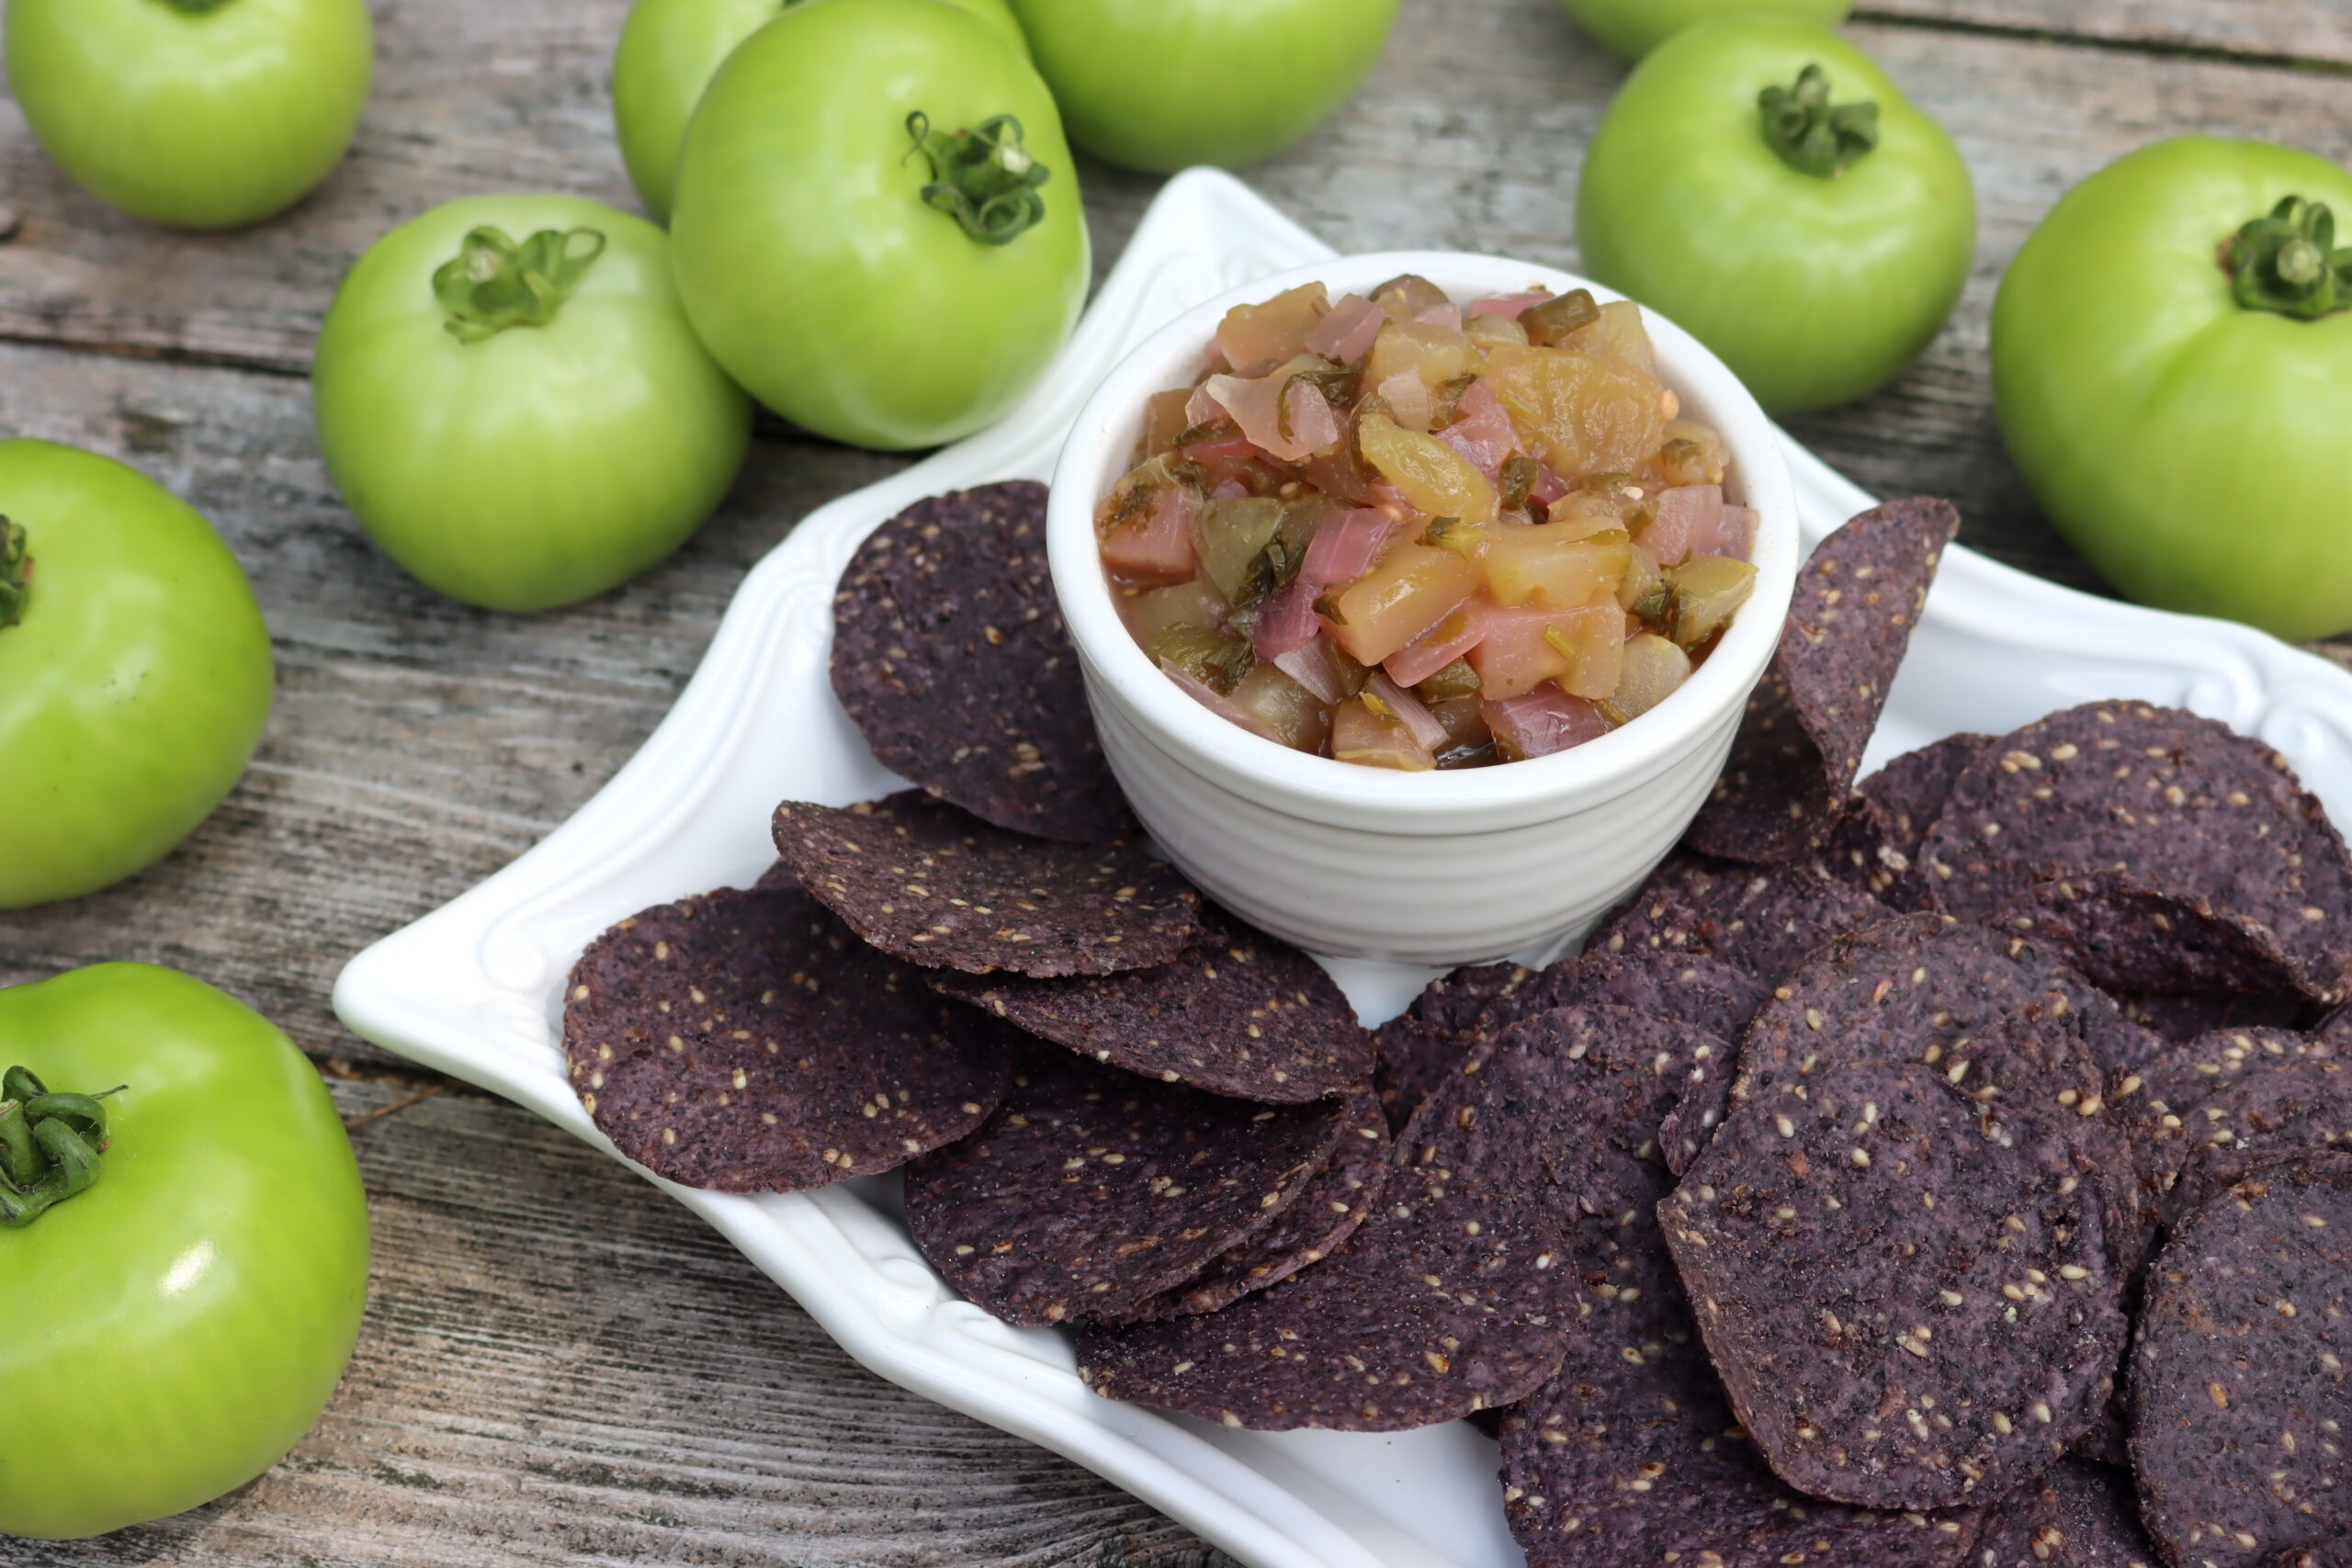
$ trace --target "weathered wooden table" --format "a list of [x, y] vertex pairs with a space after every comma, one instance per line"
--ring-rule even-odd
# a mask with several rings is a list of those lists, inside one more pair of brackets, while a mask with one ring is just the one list
[[[328, 1010], [332, 978], [352, 952], [481, 880], [565, 818], [641, 743], [686, 681], [742, 572], [819, 502], [888, 474], [902, 461], [765, 432], [731, 501], [687, 547], [641, 581], [581, 609], [529, 619], [473, 613], [418, 588], [375, 551], [334, 497], [316, 453], [304, 377], [313, 333], [345, 266], [383, 230], [444, 199], [485, 189], [557, 187], [633, 207], [609, 130], [606, 62], [627, 0], [376, 0], [379, 55], [375, 95], [351, 159], [296, 212], [246, 234], [198, 239], [143, 228], [80, 194], [43, 162], [11, 100], [0, 96], [0, 432], [79, 443], [134, 463], [193, 501], [225, 532], [254, 581], [276, 637], [281, 690], [267, 737], [244, 784], [187, 846], [125, 887], [62, 907], [0, 916], [0, 985], [108, 958], [156, 960], [227, 987], [277, 1019], [317, 1061], [353, 1124], [377, 1230], [374, 1291], [356, 1359], [332, 1409], [294, 1455], [252, 1487], [199, 1512], [96, 1543], [0, 1542], [0, 1564], [295, 1563], [1193, 1562], [1204, 1549], [1185, 1532], [1077, 1467], [869, 1377], [723, 1243], [634, 1177], [513, 1107], [425, 1076], [346, 1035]], [[1956, 135], [1980, 185], [1984, 236], [1966, 299], [1922, 364], [1871, 401], [1799, 423], [1799, 434], [1873, 490], [1949, 493], [1962, 505], [1967, 542], [2035, 571], [2085, 584], [2088, 573], [2042, 524], [2004, 457], [1988, 397], [1984, 332], [1999, 270], [2041, 213], [2070, 185], [2136, 144], [2187, 130], [2282, 139], [2342, 161], [2352, 155], [2352, 0], [1877, 0], [1851, 34]], [[1548, 0], [1408, 0], [1384, 63], [1356, 98], [1304, 143], [1247, 175], [1269, 197], [1341, 249], [1456, 246], [1575, 265], [1571, 210], [1581, 152], [1623, 73]], [[1090, 164], [1080, 170], [1101, 266], [1113, 260], [1158, 182]]]

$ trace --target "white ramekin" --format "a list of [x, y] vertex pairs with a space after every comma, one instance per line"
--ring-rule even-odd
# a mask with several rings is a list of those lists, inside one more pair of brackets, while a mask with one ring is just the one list
[[1696, 340], [1653, 311], [1645, 312], [1663, 377], [1689, 417], [1716, 425], [1729, 446], [1726, 496], [1758, 511], [1756, 589], [1713, 653], [1672, 697], [1620, 730], [1548, 757], [1473, 770], [1408, 774], [1301, 753], [1252, 734], [1195, 703], [1151, 662], [1123, 625], [1101, 562], [1092, 520], [1097, 502], [1129, 466], [1148, 394], [1191, 382], [1209, 363], [1216, 327], [1227, 309], [1320, 279], [1335, 298], [1415, 272], [1461, 302], [1539, 287], [1623, 298], [1588, 280], [1534, 264], [1459, 253], [1398, 252], [1342, 258], [1261, 279], [1199, 306], [1156, 333], [1108, 375], [1080, 412], [1058, 461], [1049, 501], [1048, 549], [1057, 592], [1079, 655], [1103, 750], [1135, 811], [1170, 860], [1215, 899], [1265, 931], [1322, 955], [1447, 965], [1556, 947], [1581, 935], [1641, 881], [1680, 835], [1720, 773], [1747, 701], [1777, 646], [1800, 557], [1794, 498], [1776, 429], [1735, 376]]

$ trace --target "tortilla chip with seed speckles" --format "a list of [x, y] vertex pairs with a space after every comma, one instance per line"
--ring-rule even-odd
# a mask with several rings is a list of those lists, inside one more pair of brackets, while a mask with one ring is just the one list
[[1135, 1310], [1136, 1322], [1216, 1312], [1250, 1292], [1274, 1285], [1334, 1253], [1370, 1215], [1385, 1190], [1393, 1165], [1391, 1134], [1372, 1090], [1359, 1088], [1344, 1100], [1346, 1129], [1329, 1162], [1266, 1232], [1216, 1260], [1198, 1276]]
[[1100, 748], [1072, 646], [1052, 590], [1045, 541], [1046, 486], [1017, 479], [921, 501], [868, 535], [844, 570], [834, 599], [833, 691], [882, 764], [1001, 828], [1055, 839], [1087, 841], [1125, 837], [1136, 829]]
[[1098, 1395], [1175, 1411], [1233, 1427], [1387, 1432], [1428, 1427], [1514, 1402], [1542, 1384], [1557, 1365], [1563, 1349], [1556, 1317], [1563, 1284], [1559, 1239], [1545, 1223], [1499, 1195], [1404, 1168], [1396, 1169], [1373, 1215], [1333, 1255], [1272, 1288], [1250, 1295], [1215, 1314], [1117, 1328], [1082, 1327], [1077, 1338], [1080, 1376]]
[[947, 995], [989, 1010], [1035, 1035], [1114, 1066], [1159, 1079], [1250, 1100], [1289, 1104], [1346, 1091], [1369, 1080], [1374, 1067], [1373, 1038], [1325, 970], [1299, 950], [1244, 927], [1219, 921], [1220, 934], [1164, 964], [1107, 976], [1044, 979], [933, 971], [933, 984]]
[[976, 1134], [912, 1165], [905, 1175], [908, 1224], [922, 1252], [956, 1289], [996, 1316], [1016, 1324], [1064, 1323], [1098, 1316], [1122, 1320], [1153, 1298], [1184, 1284], [1274, 1224], [1329, 1164], [1350, 1123], [1343, 1100], [1273, 1108], [1148, 1080], [1046, 1048], [1024, 1055], [1000, 1109]]
[[1013, 1032], [933, 996], [918, 972], [868, 948], [817, 901], [789, 886], [748, 892], [727, 889], [646, 910], [606, 931], [577, 961], [565, 995], [564, 1045], [572, 1088], [621, 1153], [660, 1175], [689, 1186], [735, 1192], [796, 1191], [897, 1168], [920, 1154], [966, 1136], [995, 1108], [1007, 1081]]
[[2344, 1433], [2352, 1419], [2352, 1154], [2323, 1154], [2279, 1162], [2193, 1212], [2152, 1264], [2132, 1361], [2132, 1454], [2142, 1519], [2170, 1562], [2233, 1568], [2335, 1568], [2352, 1532], [2352, 1487]]
[[1131, 840], [1085, 845], [1053, 842], [1012, 833], [914, 790], [845, 808], [786, 802], [777, 807], [772, 829], [781, 857], [813, 896], [828, 905], [866, 941], [895, 957], [929, 967], [984, 974], [1003, 970], [1038, 977], [1108, 974], [1169, 963], [1205, 935], [1199, 895], [1174, 870]]
[[2032, 1140], [1984, 1119], [1980, 1105], [1929, 1065], [1860, 1062], [1825, 1067], [1737, 1105], [1657, 1214], [1706, 1344], [1743, 1424], [1778, 1474], [1804, 1492], [1857, 1506], [1918, 1509], [1989, 1502], [2044, 1473], [2104, 1409], [2128, 1330], [2093, 1187], [2066, 1188], [2063, 1166]]
[[2177, 1174], [2168, 1191], [2167, 1213], [2175, 1218], [2245, 1179], [2266, 1161], [2311, 1150], [2352, 1150], [2352, 1064], [2306, 1055], [2289, 1061], [2267, 1063], [2177, 1109], [2178, 1126], [2166, 1122], [2165, 1152]]
[[1864, 893], [1805, 866], [1769, 867], [1744, 865], [1680, 850], [1670, 855], [1592, 938], [1587, 952], [1655, 950], [1692, 952], [1715, 957], [1770, 987], [1837, 935], [1889, 919], [1890, 909]]
[[1929, 497], [1891, 502], [1854, 518], [1823, 542], [1801, 570], [1778, 652], [1748, 705], [1727, 766], [1683, 840], [1688, 847], [1730, 859], [1770, 865], [1796, 861], [1823, 840], [1846, 801], [1920, 614], [1943, 550], [1957, 532], [1960, 518], [1950, 503]]
[[1972, 1560], [1982, 1568], [2161, 1568], [2162, 1562], [2140, 1521], [2129, 1473], [2111, 1465], [2071, 1458], [1997, 1504], [1986, 1520]]
[[1952, 787], [1962, 773], [1996, 738], [1964, 731], [1894, 759], [1860, 783], [1842, 811], [1818, 857], [1821, 869], [1895, 909], [1907, 911], [1929, 907], [1932, 899], [1917, 851], [1941, 815]]
[[2307, 998], [2340, 999], [2352, 966], [2352, 858], [2317, 801], [2304, 791], [2283, 758], [2265, 745], [2182, 710], [2109, 701], [2064, 710], [2003, 738], [1964, 770], [1920, 852], [1939, 907], [1958, 915], [1989, 918], [2053, 876], [2113, 875], [2134, 886], [2268, 933]]

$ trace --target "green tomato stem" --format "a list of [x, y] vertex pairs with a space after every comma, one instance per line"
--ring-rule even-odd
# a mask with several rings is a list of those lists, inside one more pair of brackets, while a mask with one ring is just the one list
[[28, 553], [28, 538], [25, 528], [0, 515], [0, 631], [15, 626], [22, 619], [30, 597], [34, 562]]
[[0, 1228], [23, 1228], [51, 1208], [86, 1190], [98, 1179], [101, 1156], [107, 1146], [107, 1115], [101, 1100], [119, 1089], [97, 1096], [51, 1092], [28, 1068], [14, 1066], [0, 1082]]
[[1871, 101], [1832, 106], [1827, 76], [1818, 63], [1809, 63], [1801, 71], [1792, 87], [1769, 86], [1758, 96], [1760, 129], [1767, 143], [1787, 166], [1817, 178], [1836, 178], [1876, 148], [1878, 138], [1878, 105]]
[[2273, 312], [2300, 321], [2312, 321], [2352, 308], [2352, 248], [2335, 248], [2332, 213], [2328, 206], [2292, 196], [2283, 198], [2269, 214], [2245, 222], [2222, 245], [2220, 261], [2232, 281], [2233, 296], [2243, 309]]
[[495, 227], [483, 226], [468, 232], [458, 256], [436, 269], [432, 279], [435, 296], [448, 315], [444, 328], [463, 344], [476, 344], [514, 326], [548, 326], [606, 246], [605, 235], [593, 229], [541, 230], [519, 244]]
[[984, 243], [1003, 246], [1044, 220], [1046, 208], [1037, 189], [1048, 181], [1051, 171], [1036, 162], [1024, 145], [1022, 123], [1012, 115], [995, 115], [975, 129], [944, 132], [933, 130], [926, 114], [915, 110], [905, 123], [915, 144], [907, 156], [923, 155], [932, 169], [932, 181], [921, 191], [924, 202], [955, 218], [968, 237]]

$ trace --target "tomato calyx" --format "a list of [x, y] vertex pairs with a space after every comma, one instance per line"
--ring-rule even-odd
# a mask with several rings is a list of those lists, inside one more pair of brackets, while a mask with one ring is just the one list
[[104, 1097], [121, 1091], [114, 1089], [98, 1095], [52, 1092], [28, 1068], [10, 1066], [0, 1084], [0, 1228], [23, 1228], [51, 1208], [86, 1190], [97, 1179], [101, 1156], [108, 1146]]
[[2303, 321], [2314, 321], [2352, 307], [2352, 249], [2335, 247], [2332, 211], [2326, 205], [2290, 195], [2268, 214], [2245, 223], [2222, 245], [2220, 261], [2232, 281], [2233, 295], [2241, 308], [2267, 311]]
[[921, 190], [923, 202], [955, 218], [967, 235], [986, 244], [1004, 246], [1044, 220], [1046, 209], [1038, 190], [1050, 177], [1050, 171], [1036, 162], [1025, 145], [1022, 122], [1011, 114], [992, 116], [976, 129], [944, 132], [934, 130], [927, 115], [919, 110], [909, 114], [905, 125], [914, 143], [906, 157], [923, 155], [932, 171], [932, 182]]
[[20, 623], [30, 597], [33, 562], [28, 553], [28, 538], [25, 528], [0, 515], [0, 631]]
[[469, 231], [457, 256], [435, 270], [432, 277], [435, 295], [448, 314], [444, 328], [462, 344], [477, 344], [514, 326], [543, 327], [551, 323], [606, 246], [605, 235], [594, 229], [541, 230], [518, 244], [498, 228], [485, 225]]
[[1876, 148], [1878, 138], [1878, 105], [1871, 100], [1833, 106], [1826, 74], [1817, 62], [1804, 66], [1792, 87], [1767, 86], [1758, 96], [1760, 128], [1766, 142], [1786, 165], [1814, 177], [1836, 178]]

